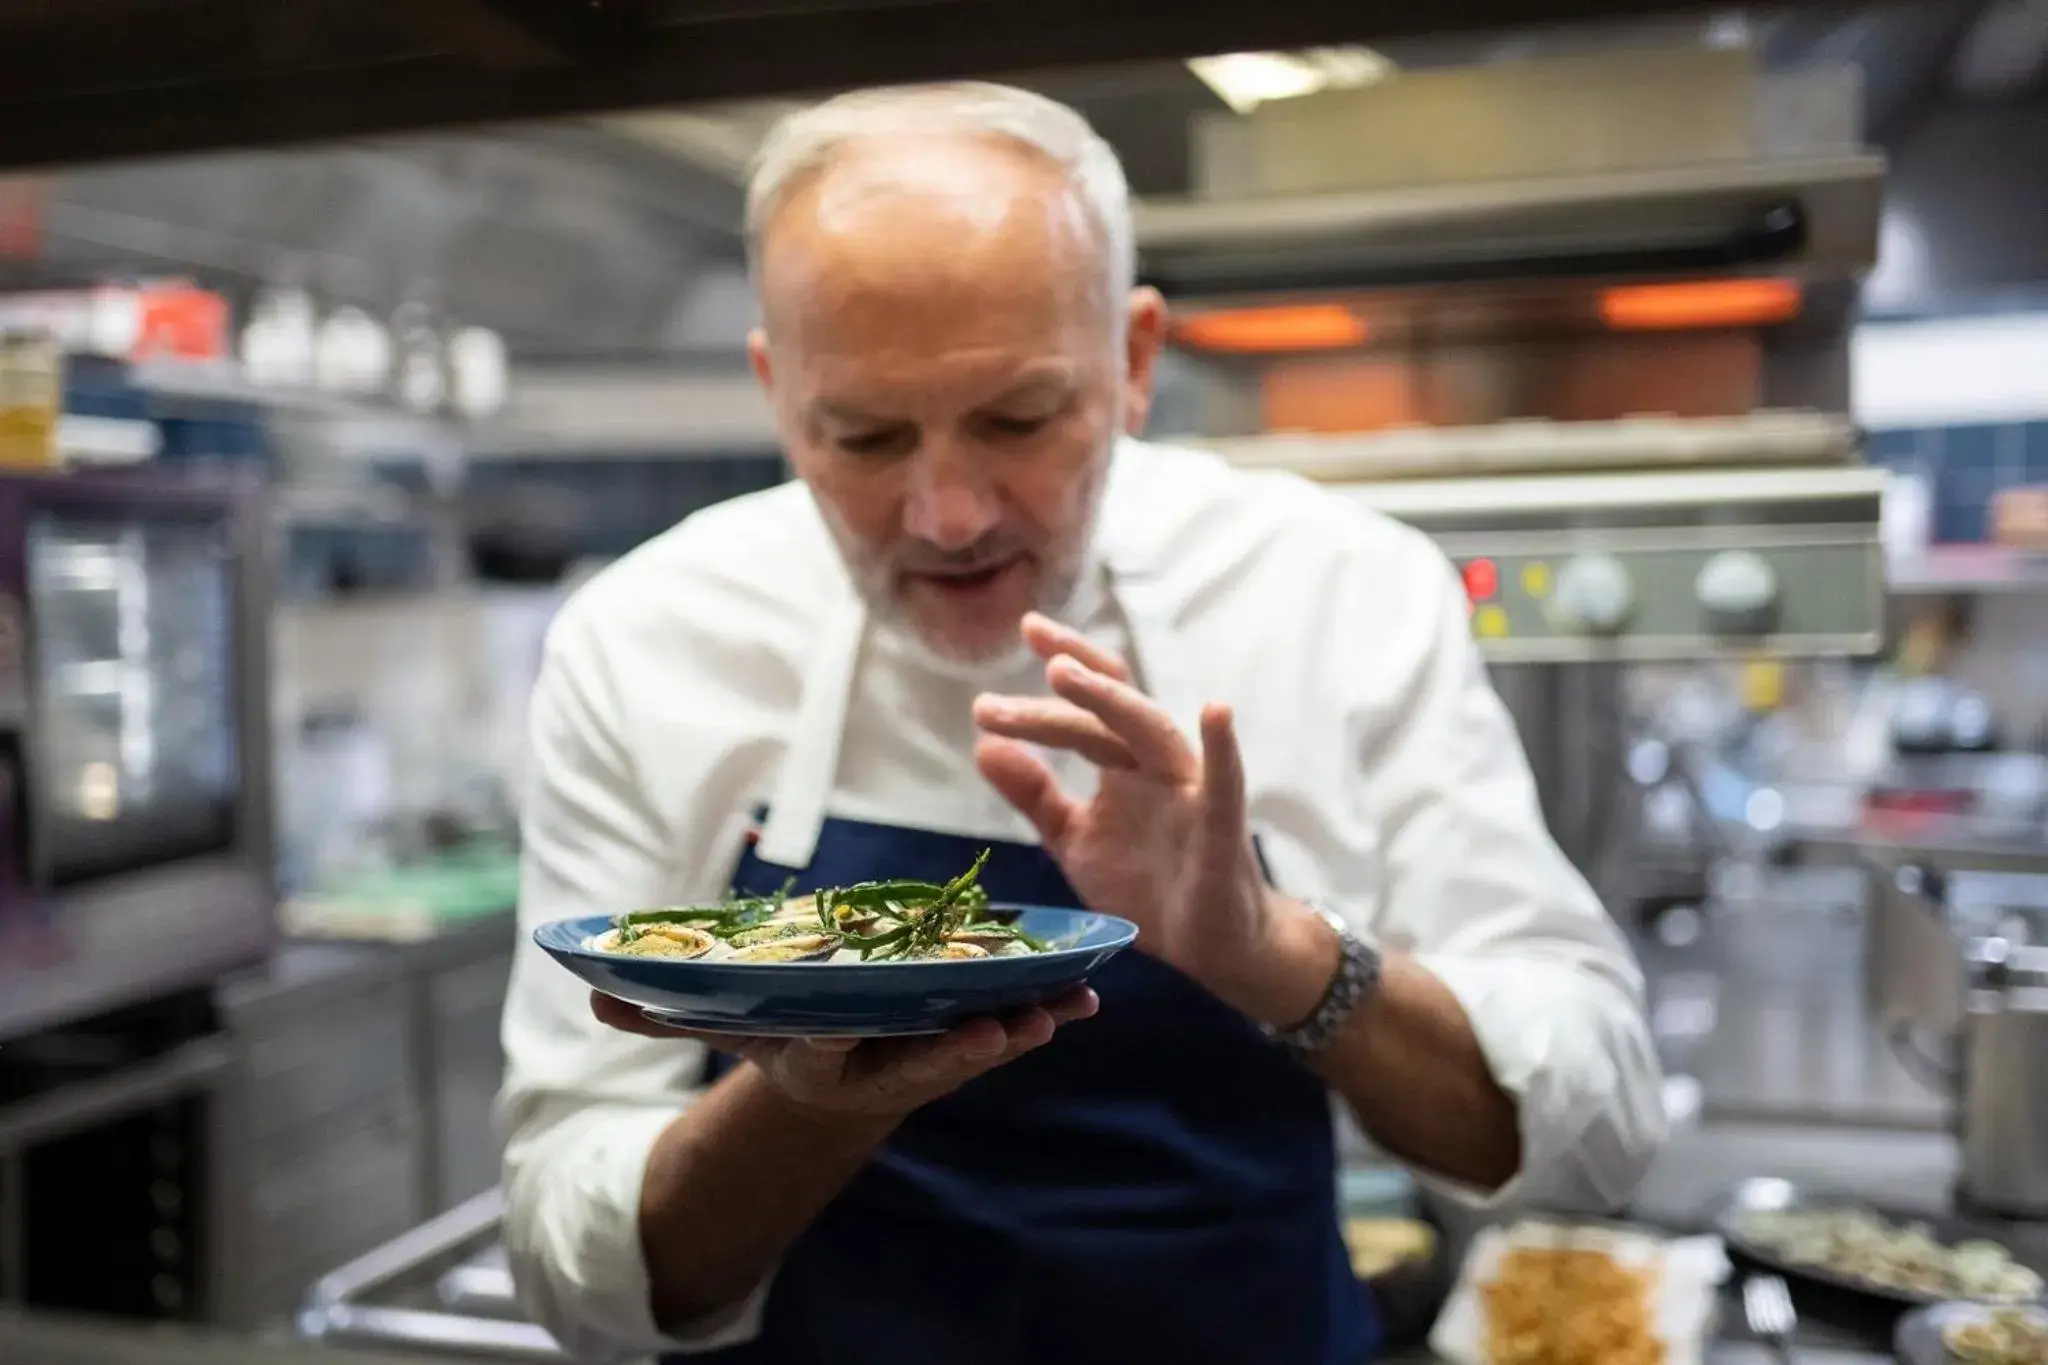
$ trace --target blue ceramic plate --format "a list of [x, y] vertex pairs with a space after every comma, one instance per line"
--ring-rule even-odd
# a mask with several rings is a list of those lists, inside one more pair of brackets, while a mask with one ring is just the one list
[[888, 1036], [939, 1032], [967, 1018], [999, 1014], [1056, 996], [1088, 979], [1102, 964], [1134, 941], [1137, 926], [1120, 918], [1090, 912], [1030, 906], [995, 905], [997, 913], [1018, 912], [1015, 927], [1052, 947], [1043, 953], [959, 961], [754, 964], [621, 956], [588, 949], [581, 945], [612, 926], [610, 917], [594, 916], [547, 922], [534, 930], [536, 944], [597, 990], [640, 1006], [649, 1017], [681, 1028], [755, 1036]]

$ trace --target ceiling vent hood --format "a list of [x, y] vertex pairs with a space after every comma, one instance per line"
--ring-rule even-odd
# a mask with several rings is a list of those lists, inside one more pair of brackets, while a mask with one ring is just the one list
[[1853, 279], [1875, 262], [1885, 160], [1860, 144], [1860, 81], [1853, 67], [1822, 67], [1775, 75], [1758, 71], [1748, 51], [1700, 51], [1623, 53], [1405, 74], [1371, 87], [1262, 107], [1250, 117], [1202, 116], [1193, 131], [1198, 193], [1182, 200], [1143, 200], [1136, 208], [1141, 274], [1176, 299], [1500, 279], [1779, 273], [1811, 278]]

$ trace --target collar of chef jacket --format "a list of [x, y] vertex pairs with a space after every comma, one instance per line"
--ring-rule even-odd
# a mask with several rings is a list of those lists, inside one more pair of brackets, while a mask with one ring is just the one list
[[[1122, 619], [1131, 643], [1132, 663], [1148, 694], [1168, 710], [1185, 733], [1193, 733], [1203, 701], [1176, 634], [1175, 584], [1164, 572], [1163, 520], [1144, 516], [1140, 466], [1147, 461], [1172, 457], [1126, 439], [1115, 452], [1076, 591], [1085, 607], [1091, 594], [1104, 594]], [[859, 596], [841, 576], [845, 591], [831, 611], [823, 638], [809, 658], [802, 696], [755, 851], [765, 861], [788, 867], [806, 867], [813, 857], [834, 785], [855, 673], [871, 623]], [[947, 670], [971, 676], [972, 668]]]

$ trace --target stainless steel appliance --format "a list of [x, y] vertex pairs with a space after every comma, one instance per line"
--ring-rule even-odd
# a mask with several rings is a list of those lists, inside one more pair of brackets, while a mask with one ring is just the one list
[[[1884, 158], [1861, 144], [1857, 80], [1840, 66], [1765, 73], [1746, 54], [1626, 52], [1437, 72], [1204, 127], [1197, 146], [1202, 195], [1144, 206], [1137, 229], [1143, 268], [1186, 312], [1178, 334], [1208, 383], [1201, 417], [1211, 444], [1241, 464], [1292, 469], [1429, 532], [1464, 572], [1476, 635], [1524, 739], [1553, 834], [1614, 905], [1705, 899], [1706, 851], [1641, 887], [1624, 670], [1646, 664], [1868, 656], [1883, 644], [1882, 473], [1866, 468], [1848, 408], [1848, 344], [1856, 277], [1874, 261]], [[1310, 338], [1307, 345], [1260, 344], [1272, 334]], [[1398, 150], [1370, 132], [1400, 126]]]
[[[1844, 435], [1829, 452], [1831, 463], [1719, 469], [1350, 484], [1350, 497], [1426, 530], [1460, 568], [1470, 602], [1474, 634], [1490, 662], [1493, 682], [1517, 720], [1553, 836], [1611, 903], [1653, 909], [1704, 901], [1710, 844], [1700, 844], [1697, 859], [1678, 859], [1642, 835], [1642, 789], [1626, 772], [1633, 746], [1623, 667], [1720, 659], [1857, 657], [1877, 651], [1884, 635], [1883, 565], [1877, 530], [1884, 474], [1852, 464], [1853, 443]], [[1769, 418], [1752, 418], [1764, 439], [1778, 426]]]
[[1943, 870], [1907, 863], [1880, 879], [1867, 938], [1866, 980], [1872, 1012], [1917, 1076], [1955, 1099], [1954, 1119], [1961, 1156], [1960, 1197], [1971, 1206], [2013, 1217], [2048, 1218], [2048, 875]]
[[1490, 658], [1503, 663], [1641, 662], [1741, 654], [1868, 655], [1881, 644], [1883, 620], [1882, 562], [1877, 529], [1884, 474], [1847, 463], [1852, 448], [1845, 439], [1832, 451], [1834, 465], [1371, 482], [1346, 485], [1346, 496], [1428, 531], [1459, 567], [1471, 602], [1475, 635]]
[[1974, 942], [1969, 949], [1969, 996], [1964, 1026], [1959, 1125], [1966, 1194], [1977, 1205], [2018, 1216], [2048, 1217], [2048, 915], [2037, 915]]
[[1775, 265], [1811, 275], [1859, 271], [1872, 261], [1885, 162], [1860, 142], [1860, 80], [1853, 67], [1815, 63], [1787, 73], [1761, 70], [1752, 53], [1672, 47], [1413, 71], [1359, 91], [1273, 104], [1248, 117], [1218, 115], [1197, 121], [1194, 143], [1195, 197], [1142, 203], [1136, 227], [1146, 272], [1173, 295], [1388, 286], [1426, 281], [1716, 272]]
[[[1333, 485], [1347, 498], [1430, 533], [1464, 576], [1475, 636], [1522, 734], [1553, 834], [1575, 863], [1603, 884], [1611, 903], [1685, 902], [1705, 898], [1704, 865], [1651, 868], [1620, 833], [1634, 828], [1634, 790], [1623, 772], [1630, 740], [1621, 668], [1632, 665], [1727, 660], [1853, 657], [1876, 653], [1884, 638], [1883, 558], [1878, 533], [1885, 474], [1860, 465], [1856, 432], [1840, 418], [1810, 411], [1577, 423], [1522, 421], [1484, 428], [1238, 438], [1207, 443], [1240, 464], [1287, 468]], [[1413, 477], [1434, 462], [1462, 477]]]
[[268, 744], [266, 557], [252, 489], [141, 474], [0, 478], [0, 1040], [191, 988], [264, 954], [274, 938]]

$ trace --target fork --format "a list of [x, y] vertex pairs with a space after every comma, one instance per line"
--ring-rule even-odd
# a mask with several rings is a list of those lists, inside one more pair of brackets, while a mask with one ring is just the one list
[[1743, 1291], [1743, 1302], [1746, 1319], [1751, 1332], [1772, 1344], [1782, 1360], [1789, 1361], [1792, 1353], [1791, 1344], [1798, 1320], [1785, 1279], [1775, 1275], [1758, 1275], [1746, 1279]]

